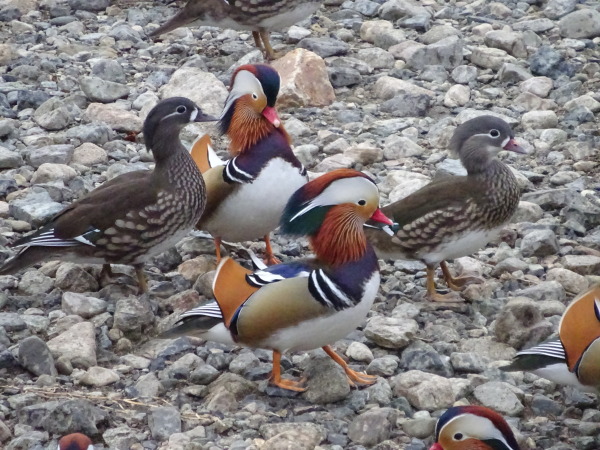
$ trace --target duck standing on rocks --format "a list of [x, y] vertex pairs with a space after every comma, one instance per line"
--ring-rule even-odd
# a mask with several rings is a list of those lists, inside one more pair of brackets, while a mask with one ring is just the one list
[[[200, 218], [205, 207], [206, 191], [203, 179], [190, 155], [179, 140], [179, 132], [187, 123], [217, 120], [205, 114], [190, 100], [179, 96], [161, 101], [148, 114], [143, 129], [146, 146], [153, 153], [156, 164], [154, 171], [136, 171], [123, 174], [107, 182], [67, 207], [39, 230], [17, 241], [13, 246], [21, 250], [0, 268], [1, 275], [14, 273], [41, 261], [56, 259], [81, 263], [129, 264], [135, 266], [141, 291], [147, 292], [147, 285], [143, 270], [143, 264], [147, 259], [168, 249], [189, 233]], [[105, 266], [105, 270], [110, 273], [110, 266]]]
[[392, 238], [379, 230], [366, 230], [368, 239], [372, 242], [380, 256], [396, 259], [419, 259], [427, 266], [427, 298], [434, 301], [463, 301], [460, 297], [452, 294], [442, 295], [436, 292], [434, 279], [435, 267], [440, 264], [446, 282], [451, 289], [459, 290], [468, 283], [479, 280], [473, 277], [453, 278], [444, 260], [470, 255], [493, 239], [516, 211], [520, 197], [520, 190], [515, 177], [509, 167], [495, 157], [502, 149], [518, 153], [527, 153], [516, 142], [510, 126], [502, 119], [487, 114], [464, 122], [456, 130], [450, 142], [451, 149], [456, 152], [467, 171], [467, 176], [449, 176], [434, 181], [405, 198], [385, 207], [381, 210], [399, 224], [399, 229]]
[[308, 236], [315, 254], [314, 258], [276, 265], [254, 272], [247, 270], [230, 258], [224, 258], [218, 266], [213, 285], [215, 300], [186, 312], [181, 316], [179, 325], [163, 334], [163, 338], [191, 335], [219, 342], [273, 350], [273, 370], [271, 380], [274, 385], [294, 391], [305, 391], [304, 383], [281, 378], [280, 358], [283, 352], [309, 350], [320, 347], [343, 368], [352, 384], [373, 384], [377, 377], [356, 372], [349, 368], [346, 362], [331, 349], [329, 345], [354, 330], [365, 318], [376, 296], [380, 280], [377, 258], [363, 231], [363, 226], [368, 219], [382, 227], [393, 223], [378, 210], [379, 194], [374, 182], [364, 174], [350, 169], [339, 169], [323, 175], [300, 188], [289, 200], [281, 220], [281, 228], [284, 233]]
[[242, 65], [233, 73], [230, 91], [219, 124], [222, 133], [231, 139], [229, 150], [232, 157], [225, 164], [214, 166], [209, 138], [203, 136], [192, 146], [191, 155], [205, 178], [207, 189], [207, 204], [205, 212], [196, 228], [209, 232], [215, 239], [217, 260], [220, 260], [220, 245], [222, 240], [234, 242], [246, 241], [264, 237], [266, 245], [266, 261], [270, 264], [278, 262], [271, 249], [269, 233], [277, 227], [281, 214], [290, 196], [308, 180], [305, 169], [293, 153], [288, 135], [280, 121], [275, 106], [280, 84], [279, 73], [269, 65]]
[[472, 405], [474, 406], [458, 406], [450, 408], [438, 419], [435, 430], [436, 442], [429, 450], [521, 450], [510, 427], [502, 416], [496, 412], [486, 407]]
[[297, 0], [188, 0], [185, 6], [180, 10], [164, 24], [150, 33], [150, 37], [154, 38], [183, 26], [212, 26], [237, 30], [251, 30], [256, 45], [264, 54], [268, 60], [273, 60], [276, 56], [270, 42], [269, 35], [270, 31], [279, 30], [289, 27], [315, 13], [322, 1], [309, 0], [305, 1]]
[[94, 450], [93, 444], [89, 437], [83, 434], [79, 433], [72, 433], [61, 438], [59, 441], [57, 450]]
[[506, 371], [528, 371], [558, 384], [574, 386], [583, 391], [598, 393], [600, 389], [600, 285], [596, 285], [574, 299], [564, 312], [559, 325], [559, 338], [547, 341], [537, 346], [518, 352], [510, 365], [500, 368]]

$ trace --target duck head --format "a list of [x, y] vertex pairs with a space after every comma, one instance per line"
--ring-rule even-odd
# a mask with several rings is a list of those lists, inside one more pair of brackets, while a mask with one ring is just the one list
[[253, 146], [257, 142], [277, 130], [284, 133], [289, 142], [289, 138], [282, 125], [275, 106], [280, 86], [280, 78], [278, 72], [269, 65], [259, 64], [239, 66], [232, 75], [230, 90], [219, 123], [221, 132], [228, 135], [231, 140], [230, 152], [234, 155], [244, 151]]
[[216, 118], [206, 114], [191, 100], [183, 97], [172, 97], [161, 101], [151, 109], [144, 123], [143, 130], [145, 143], [148, 150], [152, 151], [156, 161], [166, 158], [172, 151], [174, 142], [179, 142], [179, 134], [182, 128], [188, 124], [194, 122], [199, 122], [216, 121]]
[[488, 408], [480, 406], [458, 406], [448, 409], [438, 420], [435, 431], [436, 442], [429, 450], [521, 450], [510, 427], [501, 415]]
[[382, 227], [393, 225], [392, 221], [383, 214], [379, 208], [379, 192], [373, 180], [362, 173], [351, 169], [338, 169], [321, 176], [309, 182], [292, 195], [283, 213], [280, 225], [284, 233], [308, 236], [318, 258], [331, 265], [336, 265], [361, 258], [366, 251], [367, 243], [363, 228], [367, 220]]
[[72, 433], [61, 438], [59, 441], [57, 450], [95, 450], [91, 440], [86, 435], [79, 433]]
[[527, 153], [525, 149], [516, 143], [514, 138], [514, 134], [511, 128], [504, 120], [494, 116], [488, 115], [484, 115], [469, 120], [458, 126], [451, 139], [450, 146], [450, 150], [457, 154], [468, 173], [475, 173], [483, 171], [496, 156], [500, 151], [504, 150], [522, 154]]

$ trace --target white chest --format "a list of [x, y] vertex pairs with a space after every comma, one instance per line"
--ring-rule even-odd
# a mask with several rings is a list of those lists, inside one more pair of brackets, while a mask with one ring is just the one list
[[279, 157], [269, 162], [252, 183], [244, 184], [228, 197], [224, 201], [206, 223], [205, 230], [216, 236], [220, 236], [224, 241], [238, 242], [260, 238], [274, 230], [278, 225], [282, 212], [290, 197], [295, 191], [306, 183], [306, 177], [301, 175], [298, 169]]

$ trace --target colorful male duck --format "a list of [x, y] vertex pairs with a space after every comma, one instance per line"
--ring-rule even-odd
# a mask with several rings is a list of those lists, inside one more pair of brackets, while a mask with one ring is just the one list
[[438, 420], [435, 431], [436, 442], [429, 450], [521, 450], [510, 427], [502, 416], [490, 409], [482, 406], [456, 406], [448, 409]]
[[367, 230], [367, 236], [381, 256], [396, 259], [419, 259], [427, 266], [427, 298], [434, 301], [462, 301], [458, 295], [442, 295], [436, 292], [434, 278], [435, 268], [439, 264], [449, 288], [459, 290], [468, 283], [479, 280], [473, 277], [453, 278], [444, 260], [470, 255], [493, 239], [516, 211], [520, 197], [520, 191], [515, 177], [509, 167], [495, 157], [502, 149], [518, 153], [526, 153], [516, 142], [510, 126], [503, 120], [493, 116], [485, 115], [467, 121], [459, 126], [451, 139], [450, 148], [457, 153], [467, 172], [467, 176], [449, 176], [434, 181], [409, 196], [383, 208], [383, 212], [399, 224], [399, 229], [392, 238], [377, 230]]
[[91, 440], [85, 435], [80, 433], [72, 433], [61, 438], [59, 441], [57, 450], [95, 450]]
[[511, 364], [500, 368], [506, 371], [528, 371], [558, 384], [574, 386], [584, 391], [597, 393], [600, 389], [600, 285], [596, 285], [574, 299], [564, 312], [559, 325], [559, 339], [550, 340], [532, 348], [518, 352]]
[[281, 218], [281, 231], [288, 234], [308, 236], [316, 257], [272, 266], [256, 272], [248, 271], [230, 258], [224, 258], [218, 266], [213, 285], [215, 300], [184, 313], [178, 326], [166, 332], [163, 337], [190, 335], [225, 343], [273, 350], [273, 369], [271, 381], [276, 386], [296, 391], [305, 391], [304, 383], [281, 378], [280, 360], [282, 352], [310, 350], [320, 347], [344, 369], [351, 383], [370, 384], [375, 382], [375, 377], [353, 371], [328, 345], [352, 332], [365, 319], [378, 290], [380, 278], [376, 255], [364, 235], [363, 226], [368, 219], [382, 227], [393, 223], [378, 210], [378, 191], [373, 181], [362, 173], [348, 169], [339, 169], [326, 174], [310, 182], [298, 190], [290, 199]]
[[239, 30], [251, 30], [256, 46], [262, 51], [268, 60], [274, 59], [276, 55], [272, 48], [269, 38], [269, 31], [285, 29], [306, 18], [313, 14], [321, 4], [322, 0], [201, 0], [188, 0], [185, 6], [181, 9], [162, 26], [150, 33], [150, 37], [156, 37], [183, 26], [200, 26], [204, 25]]
[[263, 237], [266, 244], [266, 259], [269, 264], [278, 263], [271, 248], [269, 233], [277, 227], [282, 212], [290, 196], [307, 181], [306, 171], [291, 149], [289, 136], [282, 125], [275, 108], [280, 82], [279, 74], [269, 65], [243, 65], [233, 73], [230, 91], [219, 124], [222, 133], [231, 139], [229, 150], [232, 157], [225, 165], [215, 165], [210, 148], [210, 140], [203, 136], [192, 146], [191, 154], [198, 167], [203, 173], [207, 188], [207, 203], [205, 212], [198, 224], [199, 229], [208, 231], [215, 239], [217, 260], [220, 260], [220, 245], [222, 240], [234, 242], [246, 241]]
[[[123, 174], [110, 180], [67, 207], [39, 230], [12, 244], [21, 250], [0, 268], [1, 275], [14, 273], [41, 261], [55, 259], [84, 263], [113, 263], [133, 265], [136, 269], [140, 288], [144, 293], [148, 290], [142, 264], [149, 258], [171, 247], [191, 231], [203, 213], [206, 199], [206, 191], [203, 179], [194, 162], [179, 139], [180, 130], [188, 123], [216, 120], [202, 112], [190, 99], [175, 97], [160, 101], [148, 114], [143, 128], [146, 147], [152, 151], [156, 163], [154, 171], [139, 171]], [[110, 271], [110, 266], [105, 266], [105, 270]]]

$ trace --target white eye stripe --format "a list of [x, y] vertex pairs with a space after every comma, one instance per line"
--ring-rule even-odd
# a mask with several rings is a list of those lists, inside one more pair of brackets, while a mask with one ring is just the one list
[[511, 138], [510, 137], [510, 136], [506, 138], [501, 144], [501, 145], [503, 148], [507, 145]]
[[192, 112], [190, 117], [190, 121], [195, 121], [196, 118], [199, 112], [198, 109], [195, 108]]
[[228, 96], [220, 119], [223, 119], [224, 116], [236, 100], [245, 95], [252, 93], [256, 95], [265, 95], [261, 84], [254, 74], [246, 70], [241, 70], [236, 76], [232, 87]]

